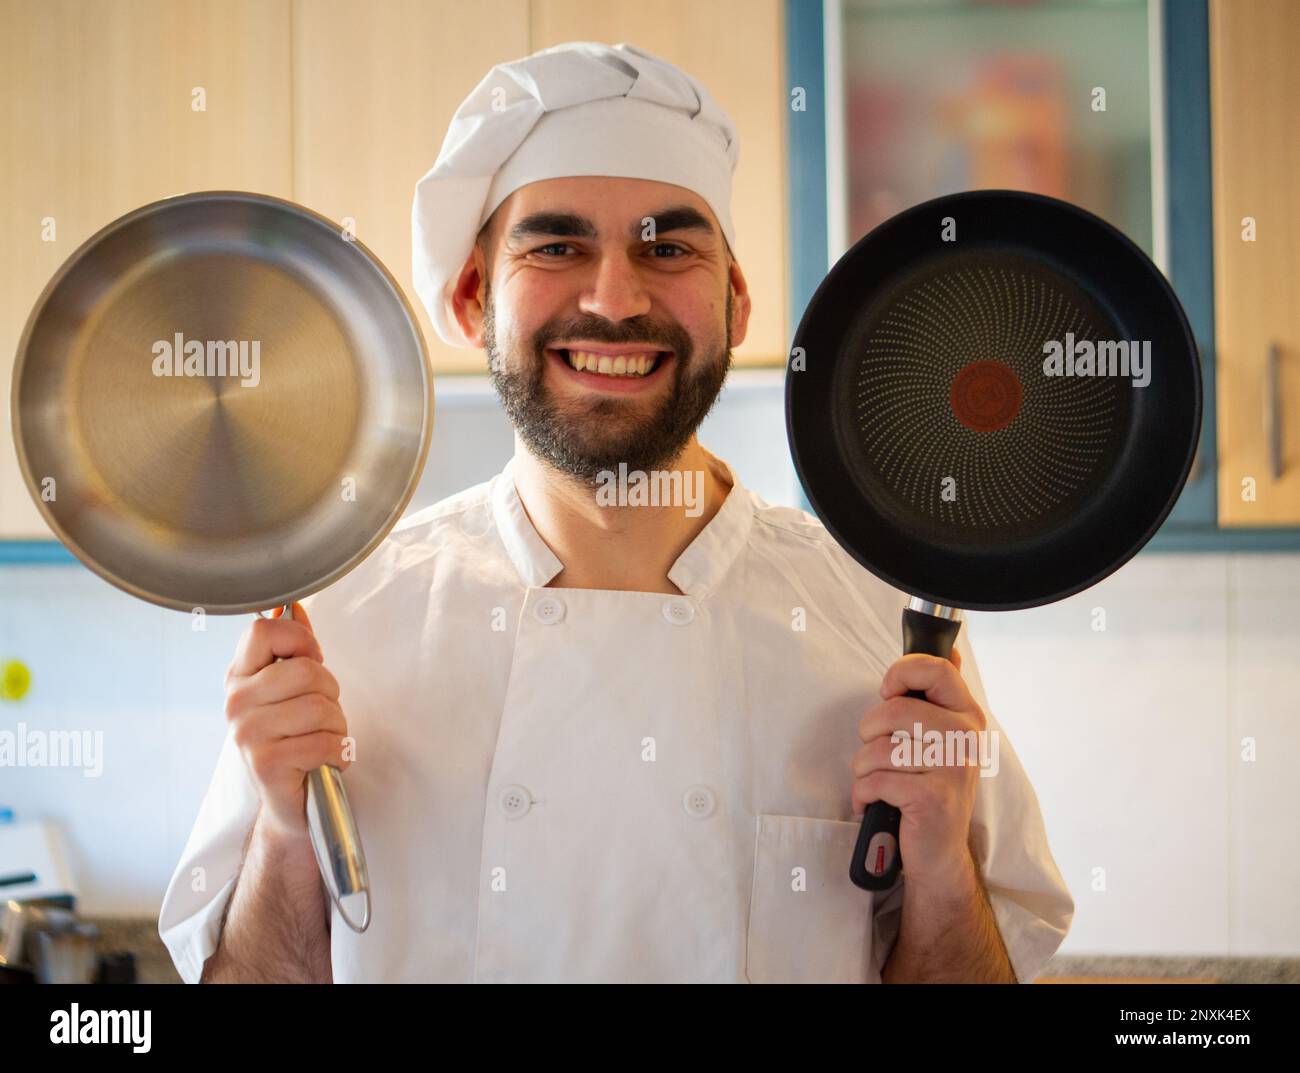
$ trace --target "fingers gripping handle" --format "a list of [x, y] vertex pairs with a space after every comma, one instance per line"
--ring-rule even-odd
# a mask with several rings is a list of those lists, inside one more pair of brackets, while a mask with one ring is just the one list
[[[861, 888], [874, 892], [891, 888], [903, 866], [899, 844], [900, 810], [884, 801], [875, 801], [866, 808], [849, 871], [852, 881]], [[903, 654], [922, 653], [949, 658], [961, 625], [959, 610], [913, 600], [913, 605], [920, 604], [940, 613], [934, 614], [910, 606], [902, 612]], [[907, 696], [925, 700], [922, 691], [908, 691]]]
[[[367, 869], [363, 848], [339, 770], [328, 764], [308, 773], [306, 808], [309, 832], [320, 872], [331, 899], [343, 920], [353, 931], [364, 932], [368, 927], [371, 915], [371, 903]], [[292, 603], [283, 608], [281, 618], [292, 619]]]

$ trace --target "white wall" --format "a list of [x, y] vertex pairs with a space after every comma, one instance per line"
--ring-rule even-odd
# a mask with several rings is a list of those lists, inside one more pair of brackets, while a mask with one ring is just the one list
[[[990, 701], [1036, 786], [1057, 860], [1075, 896], [1078, 910], [1066, 953], [1300, 954], [1300, 858], [1295, 819], [1300, 812], [1300, 662], [1294, 652], [1300, 633], [1290, 613], [1300, 596], [1300, 557], [1143, 554], [1103, 583], [1069, 601], [1025, 612], [970, 615], [968, 622]], [[103, 731], [104, 774], [87, 779], [79, 769], [0, 768], [0, 803], [23, 818], [50, 817], [61, 824], [80, 878], [82, 911], [92, 915], [155, 915], [210, 776], [224, 731], [222, 676], [248, 617], [208, 618], [206, 632], [194, 633], [189, 616], [158, 609], [121, 593], [79, 567], [0, 567], [0, 659], [21, 658], [33, 669], [34, 688], [20, 704], [0, 704], [0, 727]], [[700, 437], [770, 502], [795, 504], [778, 372], [737, 374]], [[495, 474], [512, 448], [509, 426], [482, 381], [439, 381], [434, 443], [414, 509]], [[1240, 739], [1257, 739], [1257, 760], [1240, 760]], [[1093, 630], [1093, 607], [1106, 609], [1106, 631]], [[1093, 891], [1093, 868], [1105, 868], [1105, 891]]]
[[[1142, 554], [1091, 590], [1056, 604], [1017, 613], [969, 615], [969, 626], [990, 700], [1022, 758], [1039, 795], [1055, 857], [1076, 899], [1076, 917], [1064, 953], [1187, 953], [1251, 955], [1300, 953], [1300, 769], [1300, 663], [1295, 608], [1300, 599], [1300, 557], [1290, 555]], [[1095, 608], [1105, 611], [1105, 632], [1092, 629]], [[1255, 760], [1242, 759], [1245, 738], [1255, 739]], [[1094, 869], [1104, 869], [1104, 890], [1094, 888]]]

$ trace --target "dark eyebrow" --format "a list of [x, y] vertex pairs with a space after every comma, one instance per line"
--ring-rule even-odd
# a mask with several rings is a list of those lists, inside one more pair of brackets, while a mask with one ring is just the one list
[[[516, 241], [532, 236], [552, 236], [595, 238], [599, 235], [592, 221], [575, 213], [555, 212], [538, 212], [525, 217], [510, 229], [509, 239]], [[716, 233], [712, 223], [702, 214], [691, 206], [680, 205], [669, 207], [652, 215], [655, 222], [655, 233], [694, 230], [704, 231], [711, 236]], [[629, 225], [628, 232], [629, 237], [639, 237], [644, 225], [638, 220]]]
[[[663, 232], [673, 232], [683, 230], [698, 230], [706, 232], [711, 236], [715, 234], [715, 230], [711, 222], [702, 214], [690, 206], [681, 205], [669, 207], [653, 215], [656, 234]], [[635, 237], [641, 234], [642, 224], [638, 221], [629, 227], [629, 235]]]
[[517, 240], [533, 236], [555, 236], [597, 238], [597, 231], [590, 220], [572, 213], [550, 212], [538, 212], [525, 217], [512, 227], [509, 233], [510, 240]]

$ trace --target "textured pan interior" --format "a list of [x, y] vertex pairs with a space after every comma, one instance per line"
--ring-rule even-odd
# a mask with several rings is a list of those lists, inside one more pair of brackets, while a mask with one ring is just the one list
[[[1012, 251], [958, 251], [918, 266], [854, 323], [846, 352], [857, 357], [844, 363], [838, 420], [857, 475], [875, 499], [921, 528], [930, 522], [937, 537], [963, 533], [970, 542], [991, 544], [1030, 535], [1045, 525], [1071, 517], [1106, 478], [1121, 456], [1135, 390], [1117, 378], [1043, 377], [1044, 338], [1111, 338], [1121, 330], [1072, 280]], [[937, 495], [945, 478], [953, 479], [953, 496]], [[994, 426], [1017, 406], [1020, 411], [1003, 428]], [[969, 393], [953, 405], [953, 389]]]

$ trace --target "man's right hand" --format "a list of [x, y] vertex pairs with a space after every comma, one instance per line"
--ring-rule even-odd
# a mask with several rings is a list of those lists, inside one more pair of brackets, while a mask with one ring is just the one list
[[300, 603], [293, 604], [293, 619], [257, 618], [243, 634], [226, 676], [226, 716], [232, 725], [234, 739], [255, 782], [262, 805], [261, 824], [267, 825], [269, 835], [292, 841], [308, 839], [305, 809], [307, 773], [327, 763], [343, 771], [351, 764], [342, 757], [347, 721], [338, 703], [339, 689], [336, 679], [325, 667], [321, 650]]

